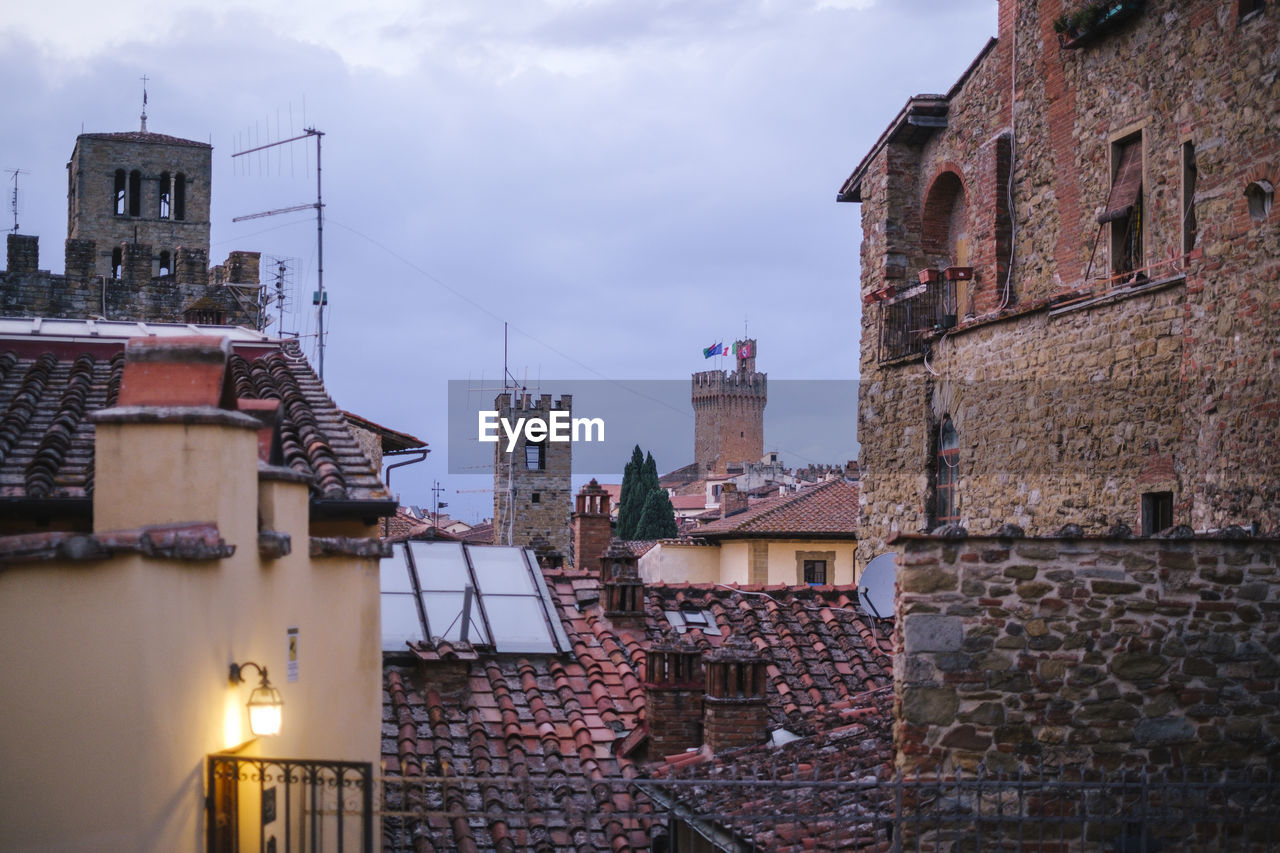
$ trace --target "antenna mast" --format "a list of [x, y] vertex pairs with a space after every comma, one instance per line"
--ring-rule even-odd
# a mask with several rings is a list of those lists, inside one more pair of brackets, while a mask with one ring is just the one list
[[6, 170], [11, 174], [11, 178], [13, 185], [11, 196], [11, 209], [13, 214], [14, 222], [12, 233], [16, 235], [19, 231], [19, 223], [18, 219], [19, 209], [19, 186], [18, 175], [30, 173], [26, 170], [14, 168]]
[[301, 140], [311, 138], [315, 139], [317, 150], [317, 166], [316, 170], [317, 194], [315, 203], [298, 205], [233, 218], [231, 222], [235, 222], [287, 213], [312, 208], [316, 209], [317, 233], [317, 289], [312, 298], [317, 311], [317, 337], [318, 369], [319, 379], [324, 380], [324, 352], [325, 348], [324, 313], [327, 302], [323, 279], [323, 214], [321, 160], [321, 141], [324, 133], [312, 128], [304, 128], [303, 134], [286, 139], [233, 153], [234, 158]]

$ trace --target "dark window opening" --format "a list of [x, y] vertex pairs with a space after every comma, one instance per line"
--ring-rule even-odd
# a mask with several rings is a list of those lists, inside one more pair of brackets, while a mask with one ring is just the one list
[[111, 278], [115, 280], [120, 280], [123, 276], [123, 253], [121, 247], [117, 247], [112, 250], [111, 271]]
[[949, 417], [945, 417], [939, 429], [936, 480], [936, 519], [938, 524], [946, 524], [959, 523], [960, 519], [956, 489], [958, 477], [958, 435]]
[[185, 220], [185, 209], [186, 181], [184, 173], [178, 173], [174, 179], [173, 188], [173, 218], [180, 221]]
[[1273, 204], [1274, 190], [1272, 183], [1260, 179], [1249, 184], [1245, 191], [1249, 214], [1252, 221], [1256, 223], [1264, 221], [1269, 215]]
[[1238, 9], [1238, 18], [1242, 19], [1257, 12], [1261, 12], [1265, 5], [1265, 0], [1239, 0]]
[[163, 219], [169, 219], [171, 212], [171, 180], [169, 172], [163, 172], [160, 177], [159, 188], [158, 218]]
[[[967, 267], [971, 265], [966, 195], [962, 179], [953, 171], [945, 171], [938, 176], [930, 188], [921, 212], [921, 244], [925, 269], [930, 270], [952, 267]], [[972, 316], [975, 312], [975, 298], [970, 279], [931, 282], [929, 286], [941, 289], [941, 313], [952, 317], [946, 325], [954, 325], [956, 315]]]
[[1185, 142], [1182, 147], [1183, 185], [1182, 210], [1182, 250], [1184, 254], [1194, 250], [1197, 234], [1197, 225], [1195, 205], [1195, 197], [1198, 173], [1195, 157], [1195, 148], [1193, 142]]
[[694, 627], [706, 627], [712, 623], [706, 612], [699, 610], [687, 610], [681, 609], [680, 614], [687, 626]]
[[540, 504], [540, 492], [532, 492], [531, 495], [531, 503], [536, 504]]
[[808, 584], [814, 584], [821, 585], [827, 583], [827, 560], [804, 560], [803, 564], [804, 582]]
[[115, 171], [114, 188], [114, 211], [115, 215], [121, 216], [125, 214], [126, 210], [126, 173], [122, 168]]
[[137, 216], [141, 215], [141, 174], [137, 169], [129, 173], [128, 200], [128, 211], [130, 216]]
[[158, 268], [157, 273], [160, 277], [168, 275], [172, 272], [170, 251], [162, 250], [159, 254]]
[[1172, 492], [1149, 492], [1142, 495], [1141, 503], [1142, 523], [1142, 536], [1152, 536], [1173, 526], [1173, 497]]
[[526, 443], [525, 448], [525, 462], [527, 470], [545, 470], [545, 444], [541, 443]]
[[225, 325], [225, 313], [219, 310], [201, 309], [194, 309], [184, 312], [184, 322], [190, 324], [203, 325]]
[[1113, 277], [1118, 277], [1141, 270], [1143, 263], [1143, 169], [1142, 136], [1138, 134], [1113, 145], [1112, 163], [1116, 164], [1106, 210], [1099, 221], [1111, 224], [1111, 265]]

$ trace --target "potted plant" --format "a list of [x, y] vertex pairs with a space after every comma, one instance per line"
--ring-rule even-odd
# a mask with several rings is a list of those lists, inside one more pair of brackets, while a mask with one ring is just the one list
[[919, 271], [919, 281], [923, 284], [935, 284], [941, 281], [942, 274], [941, 271], [935, 268], [927, 268]]

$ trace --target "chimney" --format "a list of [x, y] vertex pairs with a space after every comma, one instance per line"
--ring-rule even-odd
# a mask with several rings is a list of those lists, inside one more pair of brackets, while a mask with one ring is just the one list
[[705, 661], [705, 689], [703, 726], [705, 739], [713, 753], [760, 744], [767, 740], [769, 715], [766, 699], [767, 678], [766, 663], [749, 639], [740, 634], [733, 634], [719, 647], [708, 654]]
[[684, 752], [702, 745], [703, 685], [702, 654], [693, 643], [677, 635], [668, 635], [651, 645], [646, 654], [644, 690], [646, 722], [649, 734], [649, 756], [654, 759]]
[[609, 493], [598, 485], [597, 480], [593, 479], [584, 486], [576, 497], [576, 510], [572, 516], [573, 540], [573, 553], [578, 571], [600, 572], [602, 555], [609, 546], [611, 535]]
[[169, 523], [213, 522], [229, 543], [257, 543], [258, 530], [257, 419], [236, 411], [234, 387], [227, 364], [230, 353], [229, 338], [194, 337], [154, 337], [135, 338], [128, 341], [116, 405], [89, 416], [95, 425], [93, 512], [96, 531]]
[[135, 284], [147, 283], [152, 277], [152, 245], [133, 242], [121, 243], [123, 263], [122, 277], [124, 281]]
[[11, 233], [7, 237], [7, 270], [10, 275], [34, 273], [38, 271], [38, 237]]
[[748, 506], [748, 498], [746, 494], [739, 491], [735, 484], [726, 481], [721, 488], [721, 519], [745, 511]]
[[256, 285], [260, 283], [260, 252], [240, 251], [231, 251], [224, 265], [227, 283], [246, 284]]
[[605, 615], [616, 628], [643, 628], [645, 624], [645, 600], [644, 585], [638, 574], [637, 559], [622, 543], [613, 543], [603, 557], [601, 576], [601, 597]]

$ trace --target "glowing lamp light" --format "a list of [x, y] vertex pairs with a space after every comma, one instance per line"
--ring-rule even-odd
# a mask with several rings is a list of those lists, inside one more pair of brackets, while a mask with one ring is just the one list
[[246, 662], [242, 664], [231, 663], [229, 679], [232, 684], [244, 683], [243, 669], [249, 667], [256, 669], [260, 676], [260, 684], [252, 691], [247, 705], [249, 713], [250, 729], [255, 736], [269, 736], [278, 735], [282, 726], [282, 715], [283, 701], [280, 693], [269, 681], [266, 668], [252, 662]]

